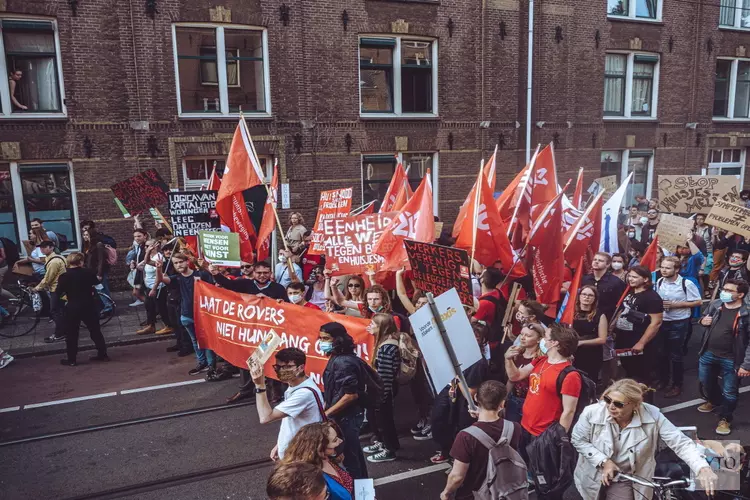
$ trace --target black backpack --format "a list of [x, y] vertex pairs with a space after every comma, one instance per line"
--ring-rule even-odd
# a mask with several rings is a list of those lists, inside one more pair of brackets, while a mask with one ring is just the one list
[[102, 243], [107, 246], [109, 246], [116, 249], [117, 245], [115, 240], [113, 237], [103, 234], [99, 234], [99, 238]]
[[62, 252], [66, 251], [69, 247], [69, 243], [66, 235], [59, 233], [55, 232], [55, 236], [56, 235], [59, 242], [59, 246], [58, 251]]
[[503, 339], [504, 331], [502, 323], [504, 317], [508, 306], [507, 302], [501, 295], [499, 299], [491, 295], [480, 300], [486, 300], [494, 304], [495, 308], [495, 314], [493, 322], [488, 325], [489, 333], [489, 337], [487, 340], [490, 342], [498, 342]]
[[20, 256], [19, 252], [18, 247], [14, 242], [9, 239], [5, 237], [0, 237], [0, 241], [2, 244], [5, 251], [5, 259], [7, 264], [12, 268], [17, 261], [19, 260]]
[[596, 384], [589, 378], [587, 374], [571, 365], [569, 365], [562, 369], [557, 379], [556, 384], [557, 393], [561, 395], [562, 386], [564, 380], [567, 375], [573, 372], [577, 372], [581, 378], [581, 389], [576, 408], [571, 428], [577, 421], [585, 407], [594, 404], [598, 401], [597, 395]]

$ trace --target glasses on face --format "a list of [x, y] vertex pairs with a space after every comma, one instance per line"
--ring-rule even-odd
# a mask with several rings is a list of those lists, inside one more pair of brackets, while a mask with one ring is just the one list
[[586, 293], [581, 293], [580, 296], [582, 297], [591, 298], [595, 298], [595, 296], [594, 294]]
[[275, 371], [289, 370], [297, 368], [295, 367], [297, 366], [293, 364], [289, 365], [284, 365], [274, 364], [272, 366]]
[[614, 405], [615, 408], [622, 409], [626, 406], [626, 403], [621, 401], [617, 401], [612, 399], [608, 396], [603, 396], [602, 399], [605, 403], [607, 406]]
[[349, 288], [361, 288], [361, 285], [359, 284], [351, 283], [346, 286]]
[[251, 269], [254, 267], [251, 265], [243, 265], [242, 264], [241, 269]]

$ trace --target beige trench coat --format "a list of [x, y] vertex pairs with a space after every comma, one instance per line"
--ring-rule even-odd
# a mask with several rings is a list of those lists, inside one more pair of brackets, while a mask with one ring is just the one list
[[[656, 465], [655, 456], [660, 438], [696, 473], [702, 468], [708, 466], [707, 461], [694, 442], [672, 424], [660, 411], [658, 407], [644, 403], [637, 410], [630, 425], [631, 429], [622, 445], [627, 449], [632, 474], [649, 479], [653, 477]], [[616, 431], [612, 428], [613, 421], [604, 403], [596, 403], [585, 408], [573, 429], [571, 440], [579, 455], [574, 477], [576, 486], [584, 500], [597, 500], [601, 486], [601, 470], [598, 466], [615, 455]], [[652, 489], [633, 483], [637, 499], [652, 499]]]

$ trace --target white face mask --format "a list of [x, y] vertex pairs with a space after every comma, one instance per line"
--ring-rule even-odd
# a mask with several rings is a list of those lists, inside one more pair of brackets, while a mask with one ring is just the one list
[[299, 303], [302, 299], [303, 298], [301, 294], [297, 294], [295, 295], [290, 295], [288, 296], [290, 301], [295, 304]]
[[624, 264], [620, 262], [613, 262], [611, 265], [612, 269], [616, 271], [622, 270]]
[[280, 256], [278, 258], [279, 262], [284, 263], [287, 261], [287, 257], [283, 255], [278, 255]]

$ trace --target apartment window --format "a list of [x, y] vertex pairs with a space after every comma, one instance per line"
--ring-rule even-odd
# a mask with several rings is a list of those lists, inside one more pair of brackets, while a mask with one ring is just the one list
[[722, 118], [747, 120], [750, 116], [750, 60], [734, 59], [718, 59], [716, 66], [715, 95], [714, 102], [714, 118]]
[[746, 150], [738, 148], [728, 148], [724, 149], [709, 149], [708, 166], [706, 173], [708, 175], [732, 175], [740, 179], [740, 185], [744, 184], [744, 175], [746, 156]]
[[659, 57], [654, 55], [635, 53], [611, 53], [606, 55], [605, 63], [604, 88], [604, 117], [639, 118], [655, 118], [658, 87]]
[[68, 249], [79, 248], [75, 187], [71, 171], [68, 164], [20, 164], [13, 162], [0, 164], [0, 236], [8, 238], [17, 243], [27, 239], [31, 220], [38, 218], [42, 220], [46, 229], [65, 236], [68, 242]]
[[366, 204], [375, 201], [375, 209], [378, 210], [387, 190], [398, 163], [401, 162], [406, 170], [412, 190], [416, 190], [429, 169], [431, 173], [434, 205], [433, 210], [437, 214], [438, 187], [437, 182], [438, 176], [437, 172], [438, 164], [437, 153], [400, 153], [396, 155], [389, 154], [377, 155], [362, 155], [362, 174], [363, 190], [362, 203]]
[[658, 0], [607, 0], [607, 10], [608, 16], [616, 18], [628, 18], [642, 20], [652, 20], [656, 21], [661, 19], [661, 2]]
[[359, 59], [360, 63], [360, 97], [361, 113], [368, 116], [387, 115], [437, 115], [437, 41], [416, 40], [398, 37], [394, 38], [365, 37], [360, 39]]
[[8, 77], [0, 81], [0, 117], [29, 118], [59, 117], [65, 114], [58, 38], [55, 21], [0, 19], [0, 55], [0, 72]]
[[212, 158], [190, 159], [185, 159], [183, 163], [183, 172], [184, 186], [185, 190], [195, 190], [206, 189], [210, 180], [215, 164], [217, 173], [220, 179], [224, 177], [223, 176], [225, 165], [225, 157], [223, 158]]
[[634, 175], [627, 189], [623, 206], [629, 206], [633, 204], [637, 195], [650, 197], [653, 179], [653, 151], [623, 150], [625, 151], [602, 151], [601, 158], [600, 177], [615, 175], [619, 185], [632, 171]]
[[750, 29], [750, 0], [721, 0], [720, 7], [720, 17], [719, 26], [724, 27], [742, 29]]
[[179, 114], [183, 116], [223, 116], [237, 114], [241, 111], [247, 114], [270, 114], [267, 43], [267, 34], [265, 30], [236, 26], [190, 25], [174, 25], [173, 31]]

